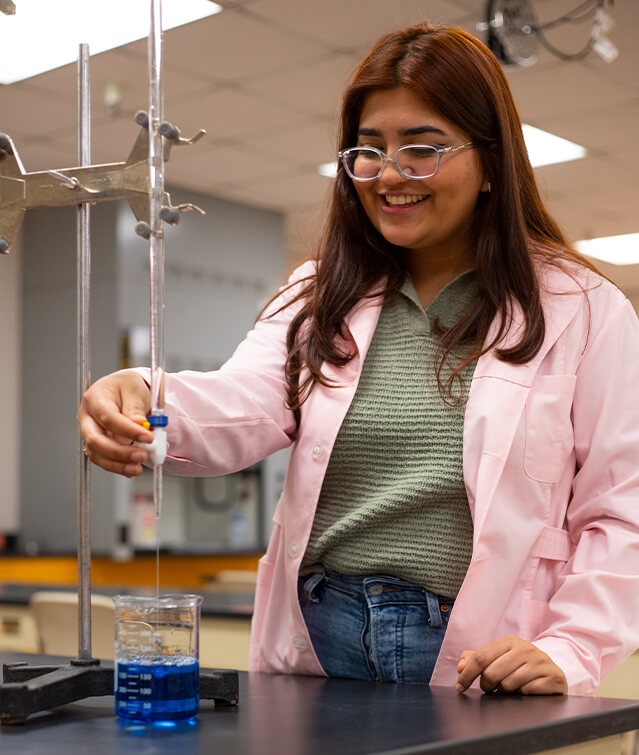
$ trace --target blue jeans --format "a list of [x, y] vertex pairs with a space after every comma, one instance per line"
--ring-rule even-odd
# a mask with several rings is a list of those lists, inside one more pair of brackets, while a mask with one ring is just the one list
[[429, 684], [455, 600], [429, 592], [420, 586], [387, 575], [349, 576], [327, 570], [299, 578], [298, 594], [302, 611], [317, 657], [326, 673], [332, 677], [420, 684]]

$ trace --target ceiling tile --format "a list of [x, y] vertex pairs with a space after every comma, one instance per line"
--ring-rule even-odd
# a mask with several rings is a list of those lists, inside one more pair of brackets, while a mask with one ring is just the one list
[[[639, 97], [639, 45], [635, 42], [632, 46], [628, 45], [619, 49], [619, 57], [611, 63], [607, 63], [598, 56], [593, 54], [589, 56], [581, 65], [590, 70], [596, 71], [602, 77], [626, 88], [629, 94]], [[639, 24], [639, 19], [634, 26], [635, 31]]]
[[18, 133], [29, 135], [40, 135], [44, 138], [48, 137], [53, 131], [68, 130], [77, 134], [77, 107], [73, 99], [67, 100], [50, 94], [32, 90], [26, 85], [0, 85], [0, 103], [1, 121], [0, 130], [11, 135]]
[[636, 144], [639, 128], [639, 98], [606, 108], [601, 108], [596, 104], [590, 109], [578, 115], [552, 116], [546, 116], [543, 120], [543, 127], [553, 133], [576, 142], [590, 149], [609, 154], [615, 152], [617, 147]]
[[[314, 170], [322, 163], [331, 161], [335, 159], [337, 136], [337, 127], [328, 121], [319, 120], [298, 128], [275, 131], [267, 135], [260, 137], [258, 141], [259, 149], [272, 156], [295, 165], [299, 168], [309, 168]], [[255, 143], [251, 146], [255, 150]]]
[[[615, 150], [611, 150], [607, 157], [610, 161], [619, 166], [627, 171], [632, 171], [637, 180], [631, 183], [627, 186], [627, 190], [630, 195], [637, 198], [639, 194], [639, 142], [627, 143], [621, 148]], [[636, 204], [639, 206], [639, 199]]]
[[37, 172], [45, 170], [53, 170], [74, 167], [78, 164], [77, 149], [74, 145], [63, 144], [55, 141], [41, 142], [26, 139], [22, 141], [14, 141], [17, 150], [26, 172]]
[[297, 0], [260, 0], [248, 9], [270, 23], [275, 23], [307, 40], [319, 40], [333, 48], [360, 49], [372, 45], [378, 38], [392, 29], [428, 20], [436, 24], [453, 22], [457, 18], [467, 15], [465, 10], [455, 3], [444, 0], [403, 0], [399, 3], [386, 0], [367, 0], [363, 2], [345, 2], [341, 0], [323, 0], [319, 2], [301, 2]]
[[[132, 114], [141, 109], [148, 110], [149, 98], [148, 70], [146, 58], [132, 55], [123, 47], [90, 57], [91, 107], [93, 119], [103, 118], [111, 113], [121, 111]], [[73, 118], [75, 119], [77, 95], [77, 68], [76, 63], [44, 73], [28, 80], [29, 88], [51, 96], [56, 95], [68, 101]], [[203, 80], [166, 67], [163, 77], [164, 97], [167, 106], [202, 88]], [[119, 103], [108, 108], [106, 103], [107, 87], [117, 87], [120, 95]]]
[[[133, 146], [141, 127], [135, 121], [131, 114], [127, 117], [104, 118], [91, 126], [91, 163], [98, 164], [125, 161]], [[77, 134], [71, 130], [56, 135], [56, 141], [68, 147], [75, 146], [77, 142]]]
[[[220, 14], [168, 31], [165, 36], [163, 57], [165, 68], [205, 77], [211, 81], [240, 81], [294, 67], [325, 55], [327, 50], [324, 46], [265, 24], [244, 13], [239, 9], [227, 9]], [[132, 51], [146, 59], [146, 41], [142, 40], [129, 46]]]
[[198, 144], [189, 149], [189, 154], [179, 155], [174, 151], [171, 161], [166, 166], [166, 182], [183, 182], [190, 177], [196, 178], [200, 186], [207, 181], [210, 188], [244, 186], [249, 185], [256, 180], [271, 180], [290, 175], [291, 171], [287, 164], [273, 156], [266, 154], [251, 153], [232, 147], [215, 148], [204, 151], [198, 150]]
[[325, 178], [316, 173], [289, 177], [276, 181], [255, 182], [253, 186], [246, 186], [239, 190], [231, 188], [228, 193], [229, 198], [237, 198], [244, 202], [268, 209], [280, 209], [286, 212], [314, 206], [324, 201], [331, 184], [330, 179]]
[[602, 192], [602, 187], [616, 184], [624, 178], [631, 178], [628, 174], [605, 158], [592, 156], [585, 159], [572, 161], [560, 164], [546, 166], [536, 169], [535, 173], [539, 184], [544, 187], [547, 192], [553, 194], [577, 196], [592, 192], [597, 194], [599, 201], [606, 202], [605, 196]]
[[[243, 91], [229, 88], [216, 88], [212, 86], [198, 92], [175, 107], [175, 115], [170, 119], [177, 124], [185, 136], [195, 134], [201, 127], [207, 131], [207, 141], [223, 138], [239, 138], [252, 134], [255, 138], [281, 128], [294, 128], [298, 125], [305, 125], [308, 121], [308, 117]], [[168, 115], [168, 109], [165, 104], [165, 111]]]
[[471, 11], [483, 16], [486, 5], [486, 0], [455, 0], [455, 5], [459, 6], [467, 11]]
[[637, 198], [630, 196], [626, 189], [626, 183], [620, 178], [615, 181], [613, 176], [609, 175], [606, 181], [602, 180], [598, 189], [584, 190], [555, 194], [551, 187], [540, 185], [542, 195], [550, 212], [555, 216], [569, 236], [573, 240], [635, 232], [639, 232], [639, 223], [636, 218]]
[[[324, 117], [339, 111], [342, 94], [360, 61], [359, 56], [334, 53], [322, 60], [296, 67], [272, 76], [262, 77], [245, 86], [246, 91], [255, 93], [273, 103], [282, 104], [297, 110], [308, 110]], [[304, 92], [304, 96], [300, 98], [300, 92]]]
[[603, 237], [626, 233], [633, 233], [638, 232], [637, 224], [630, 222], [623, 210], [618, 211], [610, 205], [604, 205], [594, 197], [582, 201], [577, 205], [570, 205], [565, 202], [555, 205], [550, 201], [548, 205], [549, 209], [571, 241], [575, 241], [586, 238]]
[[621, 85], [611, 82], [596, 72], [575, 64], [564, 63], [557, 61], [554, 65], [537, 66], [513, 72], [509, 76], [515, 99], [524, 120], [552, 115], [561, 115], [569, 113], [579, 113], [590, 108], [592, 102], [596, 102], [599, 107], [604, 108], [615, 105], [628, 99], [627, 90]]

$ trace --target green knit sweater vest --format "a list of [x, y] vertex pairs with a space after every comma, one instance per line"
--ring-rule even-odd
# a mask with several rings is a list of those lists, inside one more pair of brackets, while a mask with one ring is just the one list
[[462, 444], [465, 403], [475, 363], [462, 371], [461, 402], [452, 406], [441, 398], [436, 377], [437, 338], [431, 327], [437, 317], [445, 327], [455, 323], [468, 307], [478, 288], [473, 271], [467, 271], [445, 286], [427, 309], [422, 308], [411, 280], [407, 279], [400, 294], [384, 305], [362, 370], [356, 393], [337, 436], [324, 479], [310, 538], [302, 565], [302, 572], [324, 568], [351, 575], [387, 574], [412, 582], [440, 595], [455, 597], [459, 591], [471, 558], [473, 527], [462, 474]]

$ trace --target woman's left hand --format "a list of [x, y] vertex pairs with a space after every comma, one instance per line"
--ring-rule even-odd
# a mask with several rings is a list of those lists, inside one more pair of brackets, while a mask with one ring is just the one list
[[553, 662], [549, 656], [534, 645], [516, 636], [511, 635], [499, 639], [476, 650], [464, 650], [460, 656], [457, 670], [459, 674], [456, 686], [457, 692], [464, 692], [479, 676], [481, 689], [485, 692], [498, 692], [528, 694], [567, 694], [567, 682], [563, 671]]

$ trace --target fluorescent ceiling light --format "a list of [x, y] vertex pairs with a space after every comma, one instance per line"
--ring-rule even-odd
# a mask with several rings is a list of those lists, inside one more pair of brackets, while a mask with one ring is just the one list
[[578, 251], [587, 256], [616, 265], [630, 265], [639, 263], [639, 233], [626, 234], [579, 241], [575, 245]]
[[[10, 84], [67, 64], [77, 60], [79, 43], [87, 43], [92, 55], [147, 37], [150, 26], [150, 2], [134, 0], [16, 0], [16, 15], [0, 15], [0, 35], [2, 51], [0, 66], [0, 84]], [[208, 0], [164, 0], [162, 11], [163, 30], [169, 29], [221, 12], [222, 6]]]
[[[577, 144], [527, 124], [523, 124], [522, 129], [525, 143], [532, 166], [537, 167], [580, 159], [586, 157], [586, 149]], [[318, 168], [318, 172], [322, 175], [333, 179], [337, 173], [337, 162], [322, 163]]]
[[337, 174], [337, 169], [338, 165], [336, 161], [319, 164], [318, 169], [317, 168], [319, 174], [326, 177], [331, 178], [335, 178]]
[[530, 161], [533, 167], [537, 167], [580, 159], [586, 157], [586, 149], [577, 144], [524, 123], [522, 127], [524, 138]]

